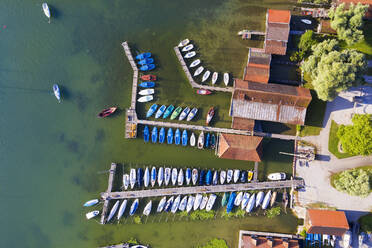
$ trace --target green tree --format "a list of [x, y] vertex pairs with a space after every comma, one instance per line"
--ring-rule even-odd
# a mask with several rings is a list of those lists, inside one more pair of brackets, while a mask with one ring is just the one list
[[197, 211], [193, 211], [190, 215], [191, 220], [203, 220], [210, 219], [214, 218], [215, 212], [213, 210], [209, 211], [203, 210], [199, 210]]
[[356, 196], [366, 197], [370, 193], [370, 189], [369, 176], [367, 172], [367, 171], [360, 169], [355, 169], [351, 170], [343, 171], [335, 181], [334, 179], [334, 185], [337, 190], [344, 192], [351, 195]]
[[341, 125], [338, 130], [337, 135], [339, 138], [342, 145], [343, 150], [350, 154], [355, 155], [362, 155], [366, 156], [372, 154], [372, 124], [371, 115], [367, 114], [363, 115], [355, 114], [352, 119], [353, 125]]
[[329, 4], [330, 0], [298, 0], [298, 3], [308, 3], [323, 4]]
[[135, 216], [134, 219], [134, 223], [137, 224], [142, 224], [142, 221], [140, 216]]
[[358, 222], [359, 222], [361, 229], [365, 232], [372, 233], [372, 214], [370, 213], [368, 214], [363, 216], [359, 218]]
[[281, 211], [281, 209], [279, 205], [278, 207], [274, 207], [268, 210], [267, 209], [266, 216], [269, 218], [273, 218], [279, 215], [280, 215]]
[[305, 72], [309, 73], [312, 80], [312, 84], [319, 98], [324, 101], [330, 101], [334, 99], [339, 92], [346, 90], [350, 87], [362, 84], [364, 82], [363, 75], [367, 68], [367, 63], [365, 55], [353, 49], [347, 49], [340, 51], [338, 40], [326, 40], [312, 47], [313, 54], [302, 64], [302, 68]]
[[290, 56], [290, 60], [293, 61], [300, 61], [309, 56], [310, 55], [312, 46], [320, 42], [316, 39], [314, 32], [312, 30], [308, 30], [303, 34], [302, 34], [299, 42], [298, 47], [299, 50], [295, 52]]
[[338, 38], [345, 41], [349, 45], [362, 41], [364, 37], [362, 29], [363, 25], [363, 18], [368, 8], [368, 5], [363, 5], [359, 2], [357, 5], [351, 4], [347, 10], [345, 8], [345, 4], [341, 4], [337, 7], [333, 8], [329, 11], [328, 15], [331, 19], [331, 27], [337, 31]]
[[198, 248], [228, 248], [226, 241], [222, 239], [216, 239], [218, 238], [214, 239], [213, 239], [209, 241], [206, 245], [202, 246], [198, 246]]

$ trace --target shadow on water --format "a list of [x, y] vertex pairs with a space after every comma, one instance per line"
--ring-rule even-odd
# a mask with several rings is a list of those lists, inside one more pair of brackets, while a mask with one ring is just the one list
[[61, 95], [63, 99], [61, 100], [70, 100], [71, 98], [71, 94], [69, 90], [66, 88], [68, 87], [62, 86], [59, 85]]
[[[62, 17], [63, 15], [61, 11], [52, 5], [48, 4], [52, 19], [58, 19]], [[54, 20], [50, 21], [53, 22], [53, 21]]]

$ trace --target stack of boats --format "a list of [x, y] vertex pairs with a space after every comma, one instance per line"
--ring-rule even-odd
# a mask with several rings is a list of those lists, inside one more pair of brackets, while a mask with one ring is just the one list
[[148, 118], [155, 114], [155, 118], [157, 119], [161, 117], [166, 120], [169, 116], [171, 120], [174, 120], [178, 118], [179, 121], [186, 120], [186, 121], [190, 121], [194, 118], [198, 111], [198, 109], [196, 108], [185, 107], [184, 109], [180, 106], [179, 105], [176, 109], [173, 105], [165, 106], [167, 105], [161, 105], [158, 110], [158, 106], [157, 104], [153, 104], [149, 109], [146, 114], [147, 119]]
[[[189, 65], [189, 68], [196, 68], [193, 75], [195, 78], [203, 73], [202, 79], [201, 82], [203, 83], [207, 81], [210, 77], [211, 73], [211, 71], [207, 70], [201, 65], [201, 60], [199, 59], [195, 59], [197, 60], [193, 60]], [[184, 58], [189, 59], [195, 56], [196, 52], [191, 50], [193, 50], [195, 45], [191, 44], [189, 39], [184, 39], [186, 40], [181, 41], [178, 46], [180, 49], [184, 54]], [[213, 72], [211, 80], [212, 85], [216, 85], [214, 84], [218, 81], [219, 73], [217, 72]], [[228, 74], [227, 72], [223, 74], [223, 80], [225, 85], [228, 86], [230, 78], [229, 73]], [[205, 93], [207, 92], [202, 92]]]
[[141, 102], [148, 102], [152, 100], [153, 100], [154, 89], [156, 78], [156, 76], [154, 75], [142, 75], [140, 80], [144, 80], [138, 85], [142, 88], [145, 88], [141, 90], [137, 93], [142, 96], [136, 101]]

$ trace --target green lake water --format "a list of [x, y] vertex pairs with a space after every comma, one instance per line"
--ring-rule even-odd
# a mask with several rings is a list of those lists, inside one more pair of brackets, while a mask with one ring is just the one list
[[[264, 30], [266, 8], [289, 9], [288, 1], [270, 0], [232, 1], [204, 0], [175, 1], [171, 0], [92, 1], [54, 0], [49, 2], [53, 17], [50, 25], [41, 10], [41, 1], [2, 0], [0, 19], [0, 108], [2, 113], [0, 139], [0, 196], [2, 200], [0, 207], [0, 247], [94, 247], [117, 243], [134, 237], [154, 247], [193, 247], [215, 237], [225, 238], [231, 247], [237, 246], [238, 229], [294, 232], [297, 219], [290, 215], [284, 215], [269, 221], [261, 215], [240, 219], [204, 221], [171, 220], [159, 222], [158, 217], [151, 217], [147, 224], [135, 225], [130, 218], [125, 225], [100, 225], [94, 220], [86, 221], [85, 213], [90, 210], [82, 208], [82, 203], [97, 196], [107, 188], [108, 169], [112, 161], [128, 166], [163, 165], [181, 167], [190, 166], [214, 168], [252, 168], [252, 163], [217, 159], [212, 152], [172, 146], [144, 144], [141, 139], [124, 140], [124, 109], [129, 106], [132, 71], [120, 43], [127, 40], [135, 51], [152, 51], [159, 68], [154, 73], [159, 76], [159, 86], [157, 90], [157, 101], [162, 104], [197, 104], [203, 111], [213, 103], [218, 109], [216, 126], [230, 126], [228, 112], [230, 95], [219, 94], [209, 97], [196, 97], [189, 85], [172, 49], [182, 38], [189, 37], [197, 45], [200, 57], [208, 68], [221, 72], [228, 71], [235, 77], [241, 76], [249, 46], [262, 44], [257, 41], [242, 41], [235, 33], [242, 29]], [[292, 142], [265, 141], [265, 154], [260, 169], [260, 177], [264, 178], [264, 173], [280, 170], [290, 172], [291, 158], [277, 155], [280, 150], [291, 151]], [[98, 120], [95, 116], [101, 109], [115, 104], [122, 110], [110, 119]], [[55, 82], [62, 88], [63, 101], [59, 105], [50, 90]]]

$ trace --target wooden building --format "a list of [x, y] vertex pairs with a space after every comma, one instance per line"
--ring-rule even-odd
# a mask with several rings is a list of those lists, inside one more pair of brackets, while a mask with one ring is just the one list
[[271, 54], [266, 54], [263, 49], [255, 48], [250, 48], [249, 51], [248, 56], [247, 65], [244, 71], [243, 79], [246, 81], [256, 82], [261, 83], [268, 83], [270, 74], [270, 72]]
[[318, 210], [319, 209], [308, 209], [305, 220], [305, 225], [308, 233], [319, 234], [325, 234], [329, 235], [342, 236], [349, 228], [348, 221], [347, 221], [345, 213], [342, 211]]
[[239, 248], [298, 248], [300, 247], [298, 238], [293, 235], [275, 233], [257, 232], [251, 231], [240, 231], [239, 236]]
[[268, 9], [266, 16], [266, 33], [264, 47], [265, 53], [271, 54], [284, 55], [286, 54], [288, 40], [290, 28], [291, 13], [287, 10], [278, 10]]

